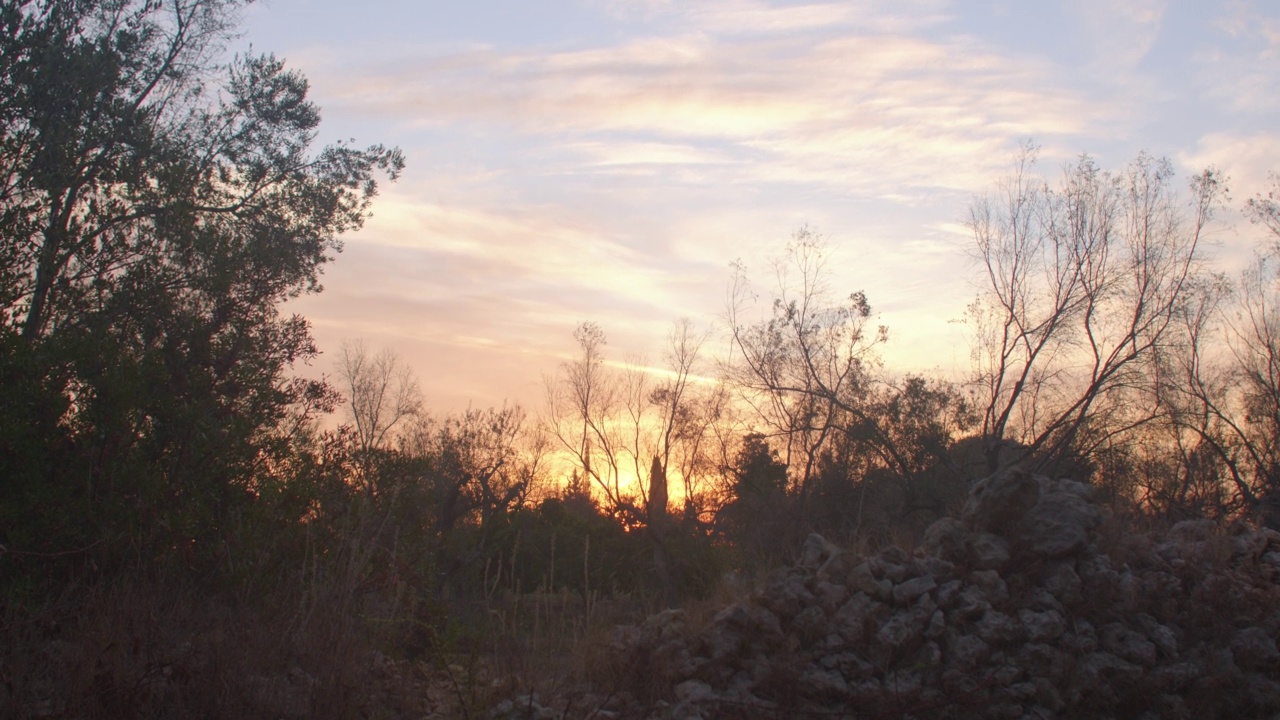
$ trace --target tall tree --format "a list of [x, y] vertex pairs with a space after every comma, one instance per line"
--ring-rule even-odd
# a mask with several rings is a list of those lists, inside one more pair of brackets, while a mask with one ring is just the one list
[[1143, 154], [1118, 173], [1105, 171], [1086, 155], [1067, 168], [1057, 186], [1033, 175], [1035, 151], [1028, 146], [1020, 156], [1014, 171], [995, 194], [978, 198], [971, 206], [968, 223], [986, 287], [970, 309], [975, 369], [973, 380], [983, 411], [984, 454], [990, 471], [1008, 463], [1029, 462], [1042, 469], [1091, 452], [1159, 417], [1162, 412], [1154, 394], [1155, 361], [1169, 342], [1186, 294], [1197, 273], [1203, 233], [1221, 196], [1220, 178], [1211, 170], [1191, 178], [1189, 199], [1174, 189], [1172, 164]]
[[[337, 145], [311, 151], [320, 118], [303, 77], [269, 55], [220, 60], [244, 2], [237, 0], [26, 0], [0, 5], [0, 390], [6, 398], [0, 424], [6, 430], [0, 470], [7, 508], [57, 507], [102, 518], [115, 511], [148, 517], [185, 510], [205, 518], [235, 499], [261, 464], [261, 449], [291, 405], [319, 390], [289, 380], [288, 368], [316, 354], [305, 319], [280, 313], [281, 301], [319, 289], [320, 268], [340, 249], [339, 234], [358, 228], [367, 215], [380, 171], [394, 179], [404, 165], [398, 150]], [[96, 525], [62, 518], [53, 531], [26, 535], [21, 542], [59, 549]]]

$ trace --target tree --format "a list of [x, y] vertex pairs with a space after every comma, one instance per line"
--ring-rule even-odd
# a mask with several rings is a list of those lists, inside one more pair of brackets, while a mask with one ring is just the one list
[[671, 476], [679, 464], [686, 493], [686, 508], [696, 507], [697, 501], [688, 494], [696, 486], [695, 473], [706, 467], [702, 447], [710, 421], [702, 409], [715, 406], [698, 404], [691, 386], [701, 338], [693, 334], [689, 321], [678, 322], [671, 335], [668, 357], [671, 366], [656, 387], [651, 382], [652, 370], [637, 361], [622, 373], [612, 372], [604, 364], [605, 333], [593, 323], [582, 323], [573, 334], [581, 351], [578, 358], [561, 366], [558, 376], [546, 379], [547, 407], [546, 428], [572, 457], [578, 477], [588, 479], [600, 495], [605, 511], [628, 527], [644, 528], [652, 542], [655, 569], [667, 603], [674, 604], [680, 580], [671, 548], [678, 532], [697, 533], [697, 511], [682, 513], [680, 520], [691, 519], [683, 528], [671, 522], [668, 514]]
[[340, 351], [338, 373], [344, 389], [348, 394], [346, 407], [354, 425], [361, 476], [357, 480], [371, 497], [375, 494], [376, 453], [389, 445], [389, 434], [399, 425], [415, 416], [421, 411], [422, 401], [418, 385], [410, 369], [389, 349], [372, 356], [361, 341], [356, 340], [342, 344]]
[[[1172, 354], [1163, 396], [1171, 409], [1180, 448], [1188, 448], [1177, 482], [1156, 498], [1171, 508], [1225, 514], [1245, 510], [1276, 528], [1280, 526], [1280, 269], [1280, 247], [1274, 243], [1280, 232], [1280, 180], [1273, 176], [1271, 190], [1250, 200], [1245, 210], [1252, 221], [1269, 229], [1271, 244], [1259, 250], [1253, 262], [1233, 283], [1221, 276], [1198, 290], [1185, 310], [1179, 352]], [[1232, 500], [1221, 497], [1224, 485], [1231, 491]]]
[[753, 321], [746, 316], [755, 297], [748, 287], [744, 268], [737, 266], [732, 283], [727, 317], [735, 352], [727, 368], [731, 379], [770, 437], [780, 438], [784, 461], [794, 472], [802, 490], [815, 475], [821, 455], [837, 434], [852, 434], [861, 438], [867, 451], [897, 473], [910, 475], [911, 463], [894, 444], [869, 403], [881, 381], [877, 375], [880, 365], [877, 348], [889, 339], [885, 326], [871, 326], [872, 310], [866, 295], [859, 291], [833, 302], [828, 290], [827, 254], [821, 238], [806, 228], [795, 233], [784, 257], [775, 264], [776, 291], [767, 319]]
[[787, 532], [791, 524], [790, 509], [787, 499], [788, 468], [763, 436], [749, 433], [744, 438], [728, 471], [728, 501], [717, 510], [715, 527], [718, 534], [732, 542], [742, 556], [744, 563], [751, 566], [765, 567], [783, 560], [779, 553], [788, 546]]
[[[0, 427], [14, 432], [0, 439], [5, 500], [29, 546], [59, 551], [101, 540], [116, 531], [168, 532], [179, 537], [218, 532], [215, 517], [250, 497], [251, 478], [262, 466], [262, 453], [293, 405], [324, 394], [314, 383], [292, 382], [287, 369], [316, 355], [305, 319], [279, 313], [281, 301], [319, 289], [320, 268], [340, 249], [339, 234], [360, 227], [376, 191], [375, 175], [397, 176], [404, 163], [398, 150], [337, 145], [311, 152], [319, 117], [303, 77], [269, 55], [218, 61], [242, 3], [237, 0], [33, 0], [0, 6], [0, 392], [11, 399], [0, 412]], [[63, 514], [38, 532], [31, 524], [52, 506]], [[156, 547], [172, 547], [174, 539], [159, 538]]]
[[440, 417], [423, 414], [413, 416], [399, 442], [399, 454], [413, 462], [411, 476], [403, 479], [405, 497], [400, 502], [410, 516], [403, 524], [407, 527], [414, 525], [428, 533], [436, 566], [436, 592], [442, 595], [456, 574], [484, 554], [494, 530], [513, 511], [525, 505], [533, 488], [542, 480], [545, 445], [536, 437], [530, 438], [524, 409], [514, 405], [482, 410], [470, 409], [460, 414]]
[[1197, 275], [1202, 236], [1222, 192], [1220, 177], [1210, 169], [1192, 178], [1187, 205], [1173, 187], [1171, 163], [1141, 154], [1120, 173], [1105, 172], [1087, 155], [1068, 167], [1056, 188], [1032, 174], [1036, 151], [1028, 146], [998, 193], [974, 200], [968, 221], [976, 256], [987, 286], [968, 311], [973, 334], [974, 386], [983, 414], [982, 434], [988, 471], [1021, 462], [1042, 470], [1076, 457], [1087, 457], [1122, 436], [1155, 421], [1163, 412], [1154, 390], [1156, 362], [1169, 343], [1188, 289]]

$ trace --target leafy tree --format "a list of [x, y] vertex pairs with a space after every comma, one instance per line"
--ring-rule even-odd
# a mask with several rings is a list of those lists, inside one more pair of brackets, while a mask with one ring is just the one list
[[414, 471], [395, 488], [403, 494], [399, 504], [418, 521], [414, 523], [427, 532], [431, 542], [423, 549], [435, 556], [437, 577], [435, 590], [442, 595], [456, 574], [485, 554], [493, 532], [504, 523], [508, 515], [526, 504], [530, 494], [542, 480], [545, 449], [536, 442], [525, 443], [529, 433], [522, 407], [506, 406], [499, 409], [469, 409], [462, 414], [439, 417], [424, 415], [414, 419], [401, 440], [400, 455], [415, 461]]
[[337, 236], [362, 225], [381, 171], [394, 179], [404, 164], [398, 150], [337, 145], [310, 150], [320, 118], [303, 77], [269, 55], [218, 60], [243, 3], [238, 0], [29, 0], [0, 6], [0, 391], [7, 400], [0, 411], [0, 498], [15, 551], [63, 552], [87, 546], [173, 548], [182, 542], [214, 556], [223, 534], [218, 517], [253, 498], [253, 477], [264, 469], [294, 407], [327, 397], [321, 386], [289, 379], [288, 368], [317, 354], [304, 319], [279, 312], [281, 301], [319, 289], [320, 268], [341, 248]]
[[757, 433], [744, 437], [729, 473], [730, 484], [728, 501], [719, 509], [716, 518], [717, 534], [733, 543], [746, 566], [765, 567], [782, 559], [779, 552], [790, 546], [788, 532], [793, 526], [788, 498], [788, 468], [765, 438]]

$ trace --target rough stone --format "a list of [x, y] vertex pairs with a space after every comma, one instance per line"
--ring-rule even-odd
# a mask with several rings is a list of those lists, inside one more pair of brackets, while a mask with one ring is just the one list
[[808, 578], [805, 573], [794, 568], [788, 568], [770, 574], [760, 599], [762, 604], [781, 618], [789, 620], [814, 601], [813, 596], [806, 586]]
[[1027, 638], [1034, 642], [1050, 641], [1060, 637], [1065, 630], [1065, 623], [1061, 614], [1056, 610], [1052, 609], [1040, 612], [1027, 608], [1019, 610], [1019, 619], [1026, 630]]
[[926, 530], [922, 544], [924, 550], [927, 554], [956, 563], [962, 563], [967, 560], [968, 552], [969, 534], [964, 525], [958, 518], [946, 517], [935, 522]]
[[893, 588], [892, 597], [895, 603], [903, 605], [913, 602], [922, 595], [930, 592], [938, 586], [936, 581], [931, 575], [923, 575], [900, 583]]
[[887, 599], [891, 594], [893, 585], [891, 581], [877, 578], [873, 573], [869, 562], [863, 562], [852, 569], [848, 576], [848, 585], [853, 590], [862, 592], [877, 599]]
[[1117, 622], [1108, 624], [1102, 627], [1100, 631], [1100, 638], [1101, 644], [1104, 649], [1125, 660], [1147, 668], [1156, 665], [1157, 653], [1155, 645], [1147, 639], [1144, 635]]
[[1241, 667], [1250, 670], [1260, 670], [1274, 667], [1280, 663], [1280, 652], [1273, 637], [1260, 627], [1249, 627], [1236, 632], [1231, 640], [1230, 645], [1235, 663]]
[[1037, 481], [1041, 488], [1035, 505], [1018, 522], [1015, 536], [1009, 538], [1012, 547], [1016, 547], [1020, 554], [1038, 558], [1057, 558], [1079, 552], [1087, 546], [1092, 530], [1102, 522], [1102, 513], [1086, 499], [1088, 494], [1079, 483], [1067, 480], [1051, 481], [1040, 476]]
[[1012, 468], [994, 474], [975, 483], [962, 513], [962, 521], [971, 529], [1001, 534], [1016, 525], [1039, 501], [1040, 483], [1030, 474], [1020, 469]]
[[1001, 536], [983, 532], [974, 534], [970, 539], [969, 547], [970, 563], [972, 567], [981, 570], [1002, 570], [1010, 559], [1010, 550], [1009, 543]]
[[1209, 522], [1180, 523], [1169, 531], [1118, 543], [1096, 532], [1102, 516], [1085, 485], [1008, 470], [977, 483], [960, 518], [934, 522], [915, 556], [892, 545], [867, 558], [838, 549], [816, 534], [806, 539], [796, 566], [770, 574], [760, 590], [721, 610], [695, 634], [684, 614], [672, 611], [617, 631], [612, 647], [651, 689], [654, 681], [669, 683], [678, 705], [654, 705], [647, 717], [888, 716], [910, 707], [914, 717], [1129, 717], [1137, 707], [1151, 717], [1270, 716], [1280, 712], [1280, 612], [1280, 533], [1236, 525], [1229, 533]]
[[797, 565], [799, 567], [814, 571], [818, 570], [833, 556], [842, 552], [840, 548], [829, 542], [822, 536], [816, 533], [811, 533], [806, 539], [802, 547]]

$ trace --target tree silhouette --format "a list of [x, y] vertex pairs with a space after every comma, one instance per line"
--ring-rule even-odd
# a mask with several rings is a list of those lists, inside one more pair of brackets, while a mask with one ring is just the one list
[[[22, 546], [62, 550], [116, 533], [217, 536], [216, 516], [253, 496], [252, 484], [293, 405], [325, 395], [314, 383], [294, 383], [285, 372], [316, 354], [305, 319], [279, 312], [282, 301], [319, 289], [320, 268], [340, 249], [339, 234], [360, 227], [376, 190], [375, 175], [397, 176], [404, 162], [397, 150], [338, 145], [311, 151], [320, 113], [307, 99], [307, 80], [269, 55], [216, 62], [243, 3], [233, 0], [180, 0], [174, 3], [45, 0], [0, 7], [0, 375], [0, 392], [22, 402], [3, 404], [0, 427], [15, 430], [0, 440], [4, 503]], [[155, 547], [174, 546], [174, 540], [157, 537]]]

